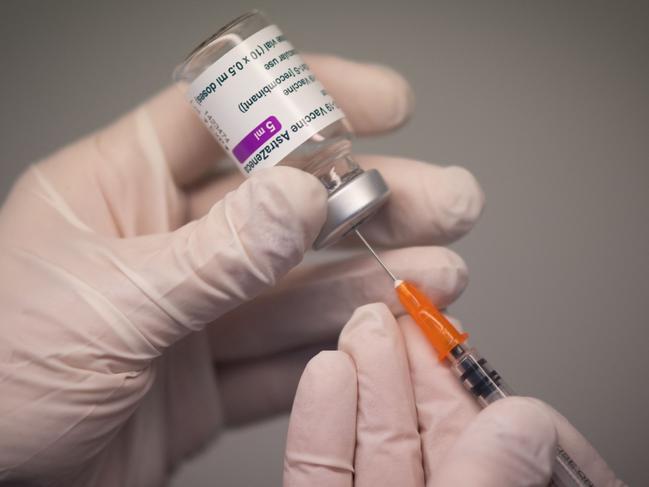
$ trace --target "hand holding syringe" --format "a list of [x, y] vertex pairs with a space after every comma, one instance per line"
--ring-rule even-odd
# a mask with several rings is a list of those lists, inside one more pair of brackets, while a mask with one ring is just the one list
[[[465, 387], [483, 408], [497, 400], [513, 395], [511, 389], [506, 385], [497, 371], [492, 368], [486, 360], [479, 355], [476, 349], [464, 347], [469, 334], [459, 332], [455, 327], [439, 310], [413, 283], [398, 279], [386, 266], [359, 231], [355, 230], [357, 235], [392, 279], [398, 297], [404, 308], [419, 327], [438, 354], [440, 361], [448, 361], [454, 373]], [[593, 487], [593, 483], [561, 446], [557, 445], [557, 452], [554, 469], [550, 485], [558, 487]]]

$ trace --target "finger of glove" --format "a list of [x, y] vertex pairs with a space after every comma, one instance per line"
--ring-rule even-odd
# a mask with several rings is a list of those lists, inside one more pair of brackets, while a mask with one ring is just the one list
[[627, 484], [617, 478], [615, 474], [596, 450], [590, 443], [566, 418], [553, 408], [545, 403], [537, 399], [529, 398], [529, 400], [535, 402], [539, 408], [543, 409], [549, 414], [553, 421], [558, 434], [558, 443], [568, 454], [593, 483], [594, 485], [604, 487], [621, 487]]
[[381, 485], [399, 485], [407, 487], [423, 485], [423, 473], [416, 413], [405, 348], [400, 330], [388, 307], [383, 304], [371, 304], [358, 309], [344, 328], [339, 339], [339, 349], [349, 354], [355, 363], [358, 380], [358, 400], [357, 437], [355, 457], [355, 485], [359, 487]]
[[360, 135], [381, 133], [396, 129], [407, 121], [414, 108], [414, 94], [409, 84], [401, 74], [386, 66], [375, 64], [357, 62], [330, 55], [311, 54], [304, 56], [314, 73], [344, 112], [355, 133]]
[[[208, 329], [212, 351], [215, 360], [227, 362], [264, 355], [335, 338], [339, 333], [342, 325], [358, 306], [373, 302], [385, 302], [393, 313], [404, 313], [390, 280], [373, 258], [365, 253], [329, 263], [311, 265], [295, 270], [278, 286], [269, 292], [223, 316]], [[403, 278], [418, 282], [436, 304], [443, 307], [457, 298], [466, 286], [468, 279], [466, 265], [458, 255], [443, 247], [419, 247], [393, 250], [380, 253], [387, 265]]]
[[[176, 184], [181, 187], [191, 185], [213, 169], [216, 161], [225, 155], [185, 98], [179, 86], [175, 85], [166, 89], [134, 111], [99, 133], [98, 138], [102, 147], [112, 155], [111, 160], [123, 165], [127, 169], [151, 158], [165, 162]], [[404, 78], [391, 69], [372, 64], [354, 62], [333, 56], [314, 55], [306, 57], [314, 72], [322, 81], [349, 119], [354, 130], [360, 134], [383, 132], [395, 128], [404, 122], [412, 109], [412, 92]]]
[[191, 223], [172, 233], [116, 241], [116, 251], [112, 264], [120, 270], [123, 285], [113, 283], [105, 291], [135, 326], [147, 344], [158, 352], [190, 331], [199, 329], [219, 316], [271, 286], [301, 260], [305, 251], [310, 248], [325, 219], [326, 192], [316, 178], [293, 168], [277, 167], [261, 171], [221, 201], [202, 219]]
[[434, 472], [444, 460], [445, 455], [469, 422], [476, 416], [480, 409], [473, 398], [466, 392], [446, 364], [439, 361], [437, 354], [410, 316], [403, 316], [398, 319], [403, 334], [407, 351], [411, 378], [417, 411], [418, 425], [421, 438], [424, 469], [426, 478], [431, 479]]
[[465, 169], [457, 166], [443, 167], [411, 160], [373, 156], [362, 156], [357, 159], [365, 169], [375, 168], [379, 170], [390, 187], [392, 194], [385, 206], [372, 218], [363, 225], [363, 235], [374, 244], [387, 247], [407, 245], [438, 244], [446, 244], [458, 239], [469, 231], [477, 221], [484, 207], [484, 194], [473, 175]]
[[547, 486], [552, 472], [556, 450], [557, 436], [553, 421], [547, 411], [525, 398], [514, 397], [501, 400], [489, 406], [471, 421], [434, 471], [429, 486], [470, 486], [493, 487]]
[[319, 354], [309, 362], [300, 380], [290, 418], [284, 464], [284, 487], [344, 487], [353, 485], [354, 453], [356, 434], [357, 392], [356, 370], [350, 357], [342, 351], [326, 351]]
[[[428, 244], [443, 244], [456, 240], [465, 234], [474, 226], [484, 208], [484, 195], [475, 178], [466, 170], [456, 166], [442, 167], [427, 163], [387, 156], [365, 155], [357, 158], [365, 169], [377, 169], [383, 176], [391, 190], [392, 194], [387, 204], [374, 216], [362, 225], [363, 235], [374, 244], [386, 247], [397, 247]], [[198, 218], [205, 214], [213, 204], [238, 185], [244, 179], [237, 173], [218, 178], [188, 193], [189, 213], [192, 218]], [[361, 243], [352, 234], [346, 241], [346, 245], [357, 246]]]

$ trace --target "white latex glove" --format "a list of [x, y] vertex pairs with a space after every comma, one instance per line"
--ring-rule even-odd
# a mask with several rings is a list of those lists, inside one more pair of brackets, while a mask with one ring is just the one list
[[[0, 215], [0, 479], [51, 485], [156, 486], [162, 484], [178, 462], [211, 439], [224, 425], [244, 422], [289, 408], [304, 362], [327, 343], [334, 343], [344, 317], [361, 304], [378, 300], [398, 304], [377, 278], [381, 270], [366, 257], [300, 270], [275, 286], [311, 246], [325, 218], [326, 191], [314, 177], [291, 168], [277, 167], [262, 171], [242, 185], [238, 173], [211, 174], [222, 152], [177, 89], [172, 87], [109, 127], [67, 147], [29, 169], [16, 184]], [[367, 237], [379, 244], [402, 246], [447, 242], [467, 232], [482, 209], [482, 193], [467, 171], [392, 158], [365, 156], [359, 162], [382, 171], [393, 191], [392, 201], [366, 228]], [[413, 97], [405, 80], [390, 69], [313, 55], [308, 62], [347, 114], [357, 134], [375, 134], [396, 128], [408, 118]], [[401, 274], [420, 281], [441, 303], [453, 300], [466, 284], [465, 264], [451, 252], [433, 246], [396, 250], [391, 263]], [[273, 291], [240, 307], [271, 287]]]
[[546, 486], [550, 479], [557, 441], [580, 466], [597, 487], [623, 486], [592, 446], [555, 410], [536, 399], [514, 397], [497, 401], [482, 411], [445, 364], [440, 363], [435, 352], [411, 318], [404, 315], [396, 321], [389, 309], [383, 304], [371, 304], [358, 309], [340, 334], [339, 351], [323, 351], [309, 362], [299, 384], [291, 416], [285, 460], [284, 487], [400, 486], [404, 487], [435, 486], [499, 487]]

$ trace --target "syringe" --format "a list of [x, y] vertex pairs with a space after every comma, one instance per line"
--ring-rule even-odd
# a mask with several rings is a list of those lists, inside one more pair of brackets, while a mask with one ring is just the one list
[[[455, 327], [425, 295], [412, 283], [398, 279], [383, 262], [357, 228], [356, 234], [392, 279], [399, 299], [405, 309], [421, 329], [438, 354], [440, 361], [448, 361], [453, 371], [464, 387], [477, 401], [483, 408], [495, 401], [514, 394], [501, 377], [475, 349], [464, 347], [469, 334], [459, 332]], [[594, 487], [593, 483], [583, 471], [561, 446], [557, 445], [557, 453], [552, 477], [549, 485], [555, 487]]]

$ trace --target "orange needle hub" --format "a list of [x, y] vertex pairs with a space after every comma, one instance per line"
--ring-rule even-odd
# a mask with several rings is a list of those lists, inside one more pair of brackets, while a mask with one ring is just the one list
[[452, 349], [466, 341], [469, 335], [465, 333], [460, 333], [432, 302], [413, 284], [409, 282], [397, 280], [395, 283], [395, 289], [400, 301], [408, 313], [424, 333], [428, 340], [434, 347], [438, 354], [440, 361], [444, 360]]

